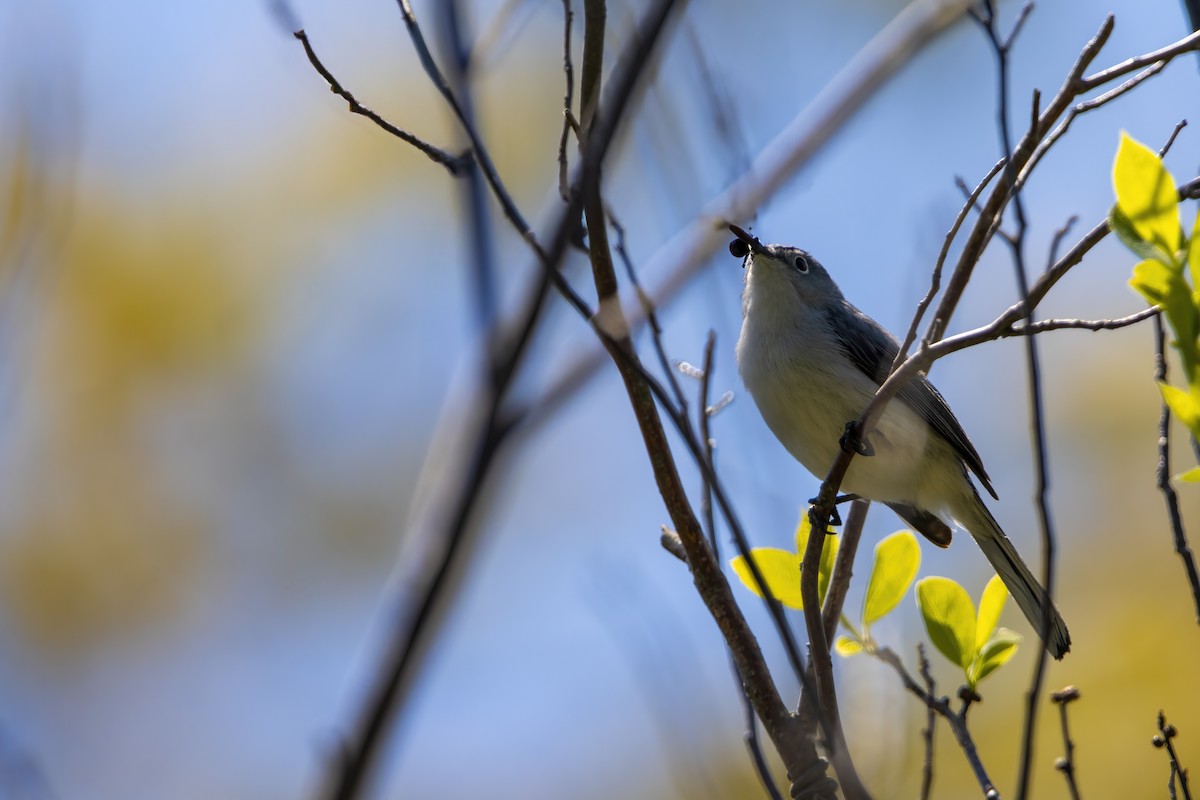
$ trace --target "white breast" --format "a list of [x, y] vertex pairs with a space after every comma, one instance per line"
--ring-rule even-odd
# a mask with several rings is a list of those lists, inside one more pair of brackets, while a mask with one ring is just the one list
[[[858, 419], [878, 386], [857, 368], [844, 353], [832, 332], [810, 314], [770, 306], [796, 300], [784, 293], [748, 293], [746, 314], [737, 348], [740, 375], [766, 423], [785, 448], [814, 475], [823, 480], [837, 455], [840, 438], [848, 422]], [[873, 500], [915, 502], [925, 493], [921, 488], [922, 464], [930, 445], [928, 425], [906, 405], [893, 400], [869, 440], [875, 455], [854, 458], [841, 489]]]

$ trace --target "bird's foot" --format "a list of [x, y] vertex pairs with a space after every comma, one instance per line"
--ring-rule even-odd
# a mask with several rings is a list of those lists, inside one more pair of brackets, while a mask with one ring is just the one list
[[865, 439], [860, 437], [857, 421], [852, 421], [847, 424], [842, 435], [839, 440], [840, 445], [844, 451], [867, 457], [875, 455], [874, 447]]

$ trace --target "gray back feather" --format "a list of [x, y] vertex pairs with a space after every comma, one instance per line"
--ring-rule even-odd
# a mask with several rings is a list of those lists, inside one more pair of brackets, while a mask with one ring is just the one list
[[[840, 303], [834, 303], [827, 306], [829, 326], [845, 352], [858, 369], [879, 385], [885, 380], [899, 350], [899, 343], [883, 328], [843, 298]], [[924, 375], [916, 375], [898, 391], [897, 398], [916, 412], [951, 445], [967, 467], [975, 474], [992, 497], [998, 499], [984, 468], [980, 457], [943, 397]]]

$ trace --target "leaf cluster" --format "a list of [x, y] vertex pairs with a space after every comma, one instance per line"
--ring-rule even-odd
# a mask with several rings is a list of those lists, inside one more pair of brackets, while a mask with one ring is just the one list
[[[1200, 213], [1196, 218], [1189, 234], [1185, 234], [1180, 219], [1181, 212], [1175, 181], [1158, 153], [1123, 132], [1113, 167], [1113, 182], [1116, 200], [1109, 217], [1109, 225], [1121, 242], [1142, 259], [1133, 269], [1130, 285], [1152, 305], [1161, 308], [1173, 336], [1172, 345], [1180, 358], [1186, 389], [1160, 382], [1159, 387], [1164, 400], [1172, 412], [1189, 430], [1194, 437], [1200, 437], [1200, 295], [1195, 288], [1200, 285]], [[1200, 466], [1181, 475], [1182, 480], [1200, 483]]]
[[[993, 576], [983, 591], [977, 611], [965, 588], [950, 578], [929, 576], [916, 583], [916, 601], [932, 644], [951, 662], [962, 669], [967, 685], [974, 691], [981, 680], [1012, 658], [1022, 637], [1014, 631], [997, 625], [1008, 593], [999, 577]], [[880, 649], [871, 633], [871, 627], [897, 607], [914, 582], [920, 567], [920, 546], [914, 533], [903, 529], [881, 540], [874, 550], [874, 558], [857, 625], [843, 615], [840, 622], [846, 633], [838, 637], [833, 649], [844, 658], [863, 653], [877, 655]], [[803, 610], [800, 586], [803, 554], [812, 530], [806, 513], [796, 528], [796, 552], [778, 548], [754, 548], [749, 552], [772, 596], [786, 607]], [[819, 598], [824, 602], [838, 551], [838, 536], [826, 536], [818, 571]], [[762, 597], [762, 589], [754, 580], [746, 558], [737, 555], [730, 563], [743, 585]]]

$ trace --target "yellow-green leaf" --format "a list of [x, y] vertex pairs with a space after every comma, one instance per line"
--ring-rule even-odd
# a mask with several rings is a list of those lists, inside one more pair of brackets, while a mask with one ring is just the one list
[[[796, 609], [803, 609], [803, 604], [800, 589], [800, 555], [778, 548], [752, 548], [750, 555], [763, 577], [772, 596], [786, 606]], [[734, 571], [745, 586], [761, 597], [762, 593], [745, 558], [740, 555], [730, 560]]]
[[1173, 176], [1166, 170], [1158, 154], [1123, 131], [1113, 168], [1113, 182], [1118, 206], [1128, 218], [1141, 238], [1160, 246], [1172, 257], [1179, 248], [1181, 235], [1176, 188]]
[[864, 625], [870, 625], [893, 610], [907, 592], [918, 571], [920, 560], [920, 548], [915, 536], [908, 530], [897, 532], [880, 541], [874, 552], [874, 563], [864, 598], [862, 620]]
[[1151, 258], [1146, 258], [1134, 267], [1129, 284], [1152, 305], [1165, 307], [1167, 297], [1172, 293], [1172, 284], [1177, 278], [1177, 273], [1169, 266], [1158, 260]]
[[1197, 466], [1175, 477], [1180, 481], [1190, 483], [1200, 483], [1200, 466]]
[[835, 642], [834, 649], [837, 654], [844, 657], [849, 657], [864, 652], [864, 648], [861, 642], [844, 635], [839, 635]]
[[1164, 400], [1174, 415], [1195, 435], [1200, 435], [1200, 398], [1191, 392], [1185, 391], [1165, 383], [1160, 383], [1159, 387]]
[[1118, 205], [1114, 204], [1110, 209], [1108, 221], [1110, 229], [1125, 246], [1141, 259], [1155, 260], [1167, 265], [1173, 265], [1175, 261], [1173, 255], [1168, 253], [1160, 246], [1144, 239]]
[[942, 577], [927, 577], [917, 583], [917, 602], [931, 640], [937, 649], [951, 661], [966, 671], [972, 662], [974, 654], [976, 616], [973, 604], [966, 590], [955, 581]]
[[1188, 261], [1193, 285], [1200, 289], [1200, 212], [1198, 212], [1189, 240], [1188, 255]]
[[818, 576], [818, 593], [820, 602], [823, 607], [839, 547], [839, 540], [837, 534], [828, 534], [823, 546]]
[[1013, 657], [1022, 638], [1019, 634], [1009, 629], [1001, 627], [997, 629], [990, 639], [981, 647], [968, 674], [968, 682], [973, 688], [990, 673]]
[[811, 522], [807, 511], [804, 511], [796, 528], [795, 535], [796, 552], [801, 555], [805, 552], [807, 544], [811, 531]]
[[[838, 537], [834, 534], [827, 534], [823, 543], [821, 557], [818, 567], [818, 592], [819, 602], [823, 604], [834, 564], [838, 548]], [[802, 560], [806, 550], [811, 531], [811, 524], [807, 513], [802, 513], [800, 521], [797, 526], [795, 536], [797, 557]]]
[[1129, 284], [1151, 304], [1159, 306], [1164, 309], [1169, 324], [1175, 336], [1175, 342], [1184, 365], [1186, 375], [1190, 379], [1194, 372], [1195, 365], [1200, 361], [1196, 340], [1200, 321], [1191, 289], [1186, 282], [1180, 269], [1153, 259], [1147, 259], [1136, 265]]
[[981, 597], [978, 613], [975, 637], [975, 649], [980, 650], [992, 636], [998, 623], [1000, 615], [1008, 595], [1008, 591], [999, 576], [993, 576], [986, 586]]

